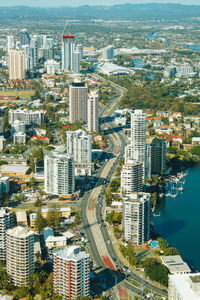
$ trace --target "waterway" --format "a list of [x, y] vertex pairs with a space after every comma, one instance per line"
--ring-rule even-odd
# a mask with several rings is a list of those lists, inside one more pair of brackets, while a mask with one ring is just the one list
[[[195, 51], [199, 52], [200, 50], [200, 45], [194, 44], [184, 44], [180, 43], [182, 44], [177, 43], [163, 42], [164, 44], [169, 45], [182, 46], [187, 48], [193, 51]], [[147, 39], [152, 41], [159, 37], [160, 33], [160, 31], [157, 31], [155, 32], [151, 35], [147, 36]]]
[[134, 68], [138, 69], [142, 69], [144, 67], [144, 63], [142, 59], [134, 59], [132, 60], [134, 64]]
[[199, 187], [200, 173], [200, 167], [196, 167], [188, 170], [188, 175], [184, 177], [185, 181], [184, 190], [182, 194], [179, 193], [177, 197], [173, 198], [167, 197], [163, 202], [160, 209], [156, 210], [156, 215], [161, 215], [153, 218], [154, 228], [155, 232], [159, 233], [164, 239], [166, 239], [170, 246], [177, 248], [183, 258], [190, 266], [194, 266], [195, 270], [200, 270], [200, 191]]

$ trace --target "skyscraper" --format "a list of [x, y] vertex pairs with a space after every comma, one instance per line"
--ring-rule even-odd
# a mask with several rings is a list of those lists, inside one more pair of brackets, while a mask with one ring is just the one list
[[75, 299], [83, 297], [89, 297], [90, 293], [89, 273], [90, 269], [90, 261], [89, 254], [78, 246], [73, 246], [67, 247], [61, 249], [53, 254], [53, 278], [54, 292], [59, 295], [63, 296], [63, 299]]
[[166, 170], [166, 141], [163, 139], [154, 138], [151, 144], [151, 170], [153, 174], [160, 174], [162, 170], [164, 173]]
[[107, 60], [113, 60], [114, 58], [114, 46], [112, 45], [110, 45], [102, 49], [102, 59]]
[[91, 163], [92, 161], [92, 139], [91, 135], [89, 135], [84, 131], [80, 129], [76, 131], [68, 131], [66, 132], [67, 144], [67, 153], [74, 158], [75, 162], [80, 163]]
[[12, 80], [21, 79], [25, 78], [25, 71], [24, 56], [24, 52], [19, 50], [15, 50], [11, 49], [9, 52], [8, 57], [9, 57], [8, 59], [9, 75], [9, 79]]
[[122, 166], [121, 175], [121, 194], [125, 196], [129, 195], [133, 192], [140, 192], [142, 191], [143, 175], [143, 164], [140, 162], [128, 161], [130, 162], [128, 162]]
[[6, 232], [7, 230], [12, 228], [13, 220], [12, 210], [9, 208], [5, 208], [1, 207], [0, 210], [0, 259], [1, 261], [5, 261], [6, 257]]
[[73, 56], [74, 42], [75, 36], [68, 34], [70, 35], [63, 35], [62, 53], [62, 68], [64, 72], [72, 72]]
[[14, 49], [14, 37], [12, 36], [7, 36], [7, 49], [8, 53], [11, 49]]
[[98, 132], [99, 130], [99, 110], [98, 93], [97, 95], [96, 91], [91, 91], [89, 95], [88, 102], [88, 131], [93, 132], [91, 131]]
[[78, 121], [87, 123], [87, 118], [88, 92], [88, 88], [86, 84], [77, 79], [72, 83], [69, 88], [69, 119], [71, 123]]
[[27, 31], [26, 29], [22, 29], [19, 34], [20, 37], [20, 41], [21, 47], [25, 45], [30, 45], [31, 40], [30, 36]]
[[66, 196], [74, 193], [75, 188], [74, 173], [74, 159], [65, 153], [57, 152], [50, 152], [46, 150], [44, 150], [44, 189], [46, 193], [55, 195]]
[[148, 193], [138, 192], [140, 193], [131, 193], [128, 197], [124, 197], [123, 200], [123, 224], [125, 239], [126, 240], [138, 245], [148, 241], [150, 238], [150, 204], [151, 206], [150, 199], [151, 195]]
[[131, 114], [131, 139], [132, 157], [133, 159], [144, 163], [145, 159], [146, 136], [146, 114], [141, 110], [136, 110], [132, 113]]
[[75, 74], [79, 74], [80, 72], [80, 60], [81, 58], [80, 53], [77, 49], [73, 52], [72, 67], [72, 72]]
[[19, 286], [28, 285], [31, 275], [34, 271], [34, 232], [28, 230], [28, 227], [21, 227], [19, 226], [12, 229], [7, 230], [6, 235], [6, 264], [7, 272], [15, 286]]

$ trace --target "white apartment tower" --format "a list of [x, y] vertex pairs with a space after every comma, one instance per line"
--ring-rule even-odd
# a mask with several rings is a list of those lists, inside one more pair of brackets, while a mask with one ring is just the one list
[[21, 79], [25, 78], [25, 67], [24, 52], [20, 50], [17, 50], [11, 49], [8, 54], [8, 61], [9, 75], [9, 79], [12, 80]]
[[91, 91], [89, 95], [88, 102], [88, 131], [90, 132], [95, 131], [93, 132], [98, 132], [99, 130], [99, 110], [98, 93], [97, 95], [96, 91]]
[[14, 37], [12, 36], [7, 36], [7, 49], [8, 53], [11, 49], [14, 49]]
[[79, 80], [75, 80], [70, 86], [69, 91], [69, 121], [72, 123], [78, 121], [82, 122], [87, 123], [87, 117], [88, 93], [88, 89], [87, 85]]
[[73, 53], [72, 66], [72, 72], [75, 74], [80, 74], [80, 65], [81, 55], [79, 51], [78, 50], [77, 48]]
[[113, 60], [114, 58], [114, 46], [112, 45], [110, 45], [102, 49], [102, 59], [105, 60]]
[[25, 109], [18, 109], [14, 110], [10, 109], [9, 112], [9, 123], [12, 124], [17, 120], [21, 121], [22, 122], [26, 125], [29, 125], [34, 124], [41, 125], [43, 122], [44, 124], [44, 119], [45, 111], [42, 110], [32, 111]]
[[0, 259], [1, 261], [5, 261], [6, 259], [6, 232], [7, 230], [12, 228], [13, 223], [13, 219], [12, 210], [9, 208], [5, 208], [1, 207], [0, 210]]
[[123, 165], [121, 172], [121, 193], [123, 196], [127, 196], [131, 194], [133, 192], [140, 192], [142, 191], [143, 175], [143, 164], [140, 162], [134, 161], [130, 161]]
[[89, 297], [90, 293], [89, 273], [90, 271], [90, 259], [89, 254], [78, 246], [73, 246], [67, 247], [61, 249], [53, 254], [53, 278], [54, 292], [58, 295], [62, 296], [62, 299], [75, 299], [84, 297]]
[[6, 264], [7, 272], [11, 279], [15, 286], [21, 286], [28, 285], [31, 275], [34, 271], [34, 232], [28, 230], [28, 227], [21, 227], [19, 226], [12, 229], [7, 230], [6, 235]]
[[67, 154], [73, 157], [75, 162], [78, 163], [91, 163], [92, 161], [92, 139], [91, 135], [89, 135], [83, 130], [80, 129], [76, 131], [68, 131], [66, 132], [67, 144]]
[[150, 199], [151, 195], [148, 193], [138, 192], [140, 193], [131, 193], [128, 197], [124, 197], [123, 200], [123, 224], [125, 239], [126, 240], [138, 245], [142, 244], [150, 239], [150, 205], [151, 207]]
[[191, 274], [181, 274], [171, 275], [170, 273], [168, 280], [168, 299], [171, 300], [199, 300], [200, 298], [200, 273], [195, 273]]
[[70, 35], [65, 35], [63, 36], [62, 51], [62, 68], [64, 72], [72, 72], [73, 56], [74, 42], [75, 36], [68, 34]]
[[74, 159], [65, 153], [57, 152], [50, 152], [46, 150], [44, 150], [44, 189], [46, 193], [56, 195], [65, 196], [73, 194], [75, 189], [74, 172]]
[[146, 136], [146, 114], [141, 110], [136, 110], [132, 113], [131, 114], [131, 139], [132, 157], [133, 159], [144, 163], [145, 159]]

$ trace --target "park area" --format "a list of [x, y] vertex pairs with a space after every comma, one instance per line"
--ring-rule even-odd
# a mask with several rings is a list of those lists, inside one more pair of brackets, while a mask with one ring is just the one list
[[[4, 102], [9, 100], [9, 101], [13, 102], [17, 101], [17, 102], [23, 99], [28, 98], [29, 98], [34, 95], [35, 91], [33, 90], [24, 90], [20, 91], [16, 90], [8, 91], [0, 90], [0, 102]], [[9, 99], [9, 97], [13, 97], [15, 99]], [[16, 100], [15, 98], [16, 96]]]

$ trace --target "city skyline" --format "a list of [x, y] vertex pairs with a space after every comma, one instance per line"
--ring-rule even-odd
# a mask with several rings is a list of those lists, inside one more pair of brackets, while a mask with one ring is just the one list
[[[43, 7], [50, 7], [69, 6], [76, 7], [84, 5], [97, 6], [99, 6], [99, 1], [95, 0], [77, 0], [75, 4], [74, 1], [70, 0], [59, 0], [55, 2], [56, 1], [50, 0], [43, 0], [41, 4], [41, 0], [30, 0], [28, 4], [26, 0], [15, 0], [13, 3], [13, 0], [5, 0], [1, 1], [0, 6], [11, 6], [9, 7], [24, 5], [22, 6]], [[130, 1], [124, 0], [110, 0], [108, 1], [105, 0], [101, 1], [100, 6], [104, 5], [108, 6], [112, 5], [129, 4], [148, 4], [152, 3], [165, 4], [169, 3], [172, 4], [195, 5], [200, 5], [199, 0], [191, 0], [193, 1], [187, 0], [152, 0], [154, 1], [146, 0], [128, 0]]]

